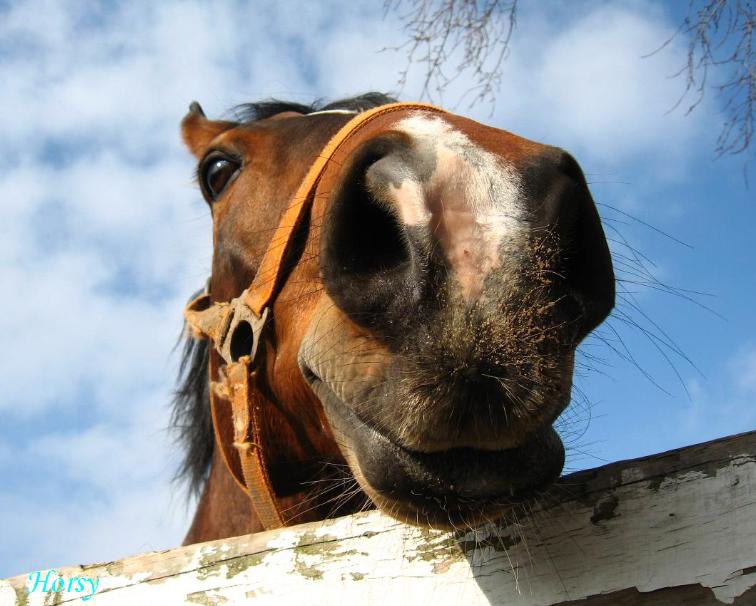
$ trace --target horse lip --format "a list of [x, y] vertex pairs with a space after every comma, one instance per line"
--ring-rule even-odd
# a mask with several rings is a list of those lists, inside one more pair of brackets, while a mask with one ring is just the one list
[[[498, 450], [485, 450], [470, 448], [456, 448], [445, 451], [425, 453], [404, 447], [374, 425], [365, 421], [343, 402], [328, 384], [305, 364], [299, 363], [303, 374], [323, 405], [330, 423], [340, 433], [346, 436], [361, 473], [370, 486], [385, 497], [427, 505], [429, 500], [449, 499], [461, 508], [486, 503], [507, 504], [521, 502], [551, 484], [557, 479], [564, 462], [561, 442], [551, 426], [536, 434], [524, 446]], [[542, 460], [537, 456], [530, 456], [529, 450], [550, 454]], [[537, 467], [536, 473], [528, 474]]]
[[[305, 355], [300, 351], [299, 362], [300, 369], [306, 381], [318, 397], [326, 410], [335, 408], [341, 413], [346, 413], [353, 422], [367, 427], [390, 442], [401, 450], [421, 456], [447, 452], [451, 450], [461, 450], [465, 449], [484, 452], [509, 452], [521, 447], [533, 437], [529, 435], [517, 439], [513, 444], [511, 438], [503, 444], [501, 439], [483, 442], [477, 441], [473, 443], [450, 439], [448, 445], [447, 443], [421, 448], [414, 447], [404, 444], [393, 435], [391, 431], [363, 417], [345, 403], [328, 381], [322, 378], [307, 361]], [[548, 424], [554, 423], [555, 417]]]
[[393, 440], [377, 427], [361, 418], [350, 408], [344, 404], [344, 403], [326, 381], [321, 378], [307, 363], [300, 359], [300, 368], [305, 379], [317, 396], [329, 416], [337, 416], [343, 420], [348, 421], [352, 424], [358, 424], [365, 428], [369, 428], [372, 432], [393, 444], [399, 448], [404, 448]]

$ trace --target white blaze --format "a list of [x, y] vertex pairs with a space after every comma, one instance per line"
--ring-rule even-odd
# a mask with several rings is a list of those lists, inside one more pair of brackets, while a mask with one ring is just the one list
[[391, 186], [391, 192], [399, 208], [400, 218], [410, 226], [425, 225], [431, 230], [445, 253], [465, 300], [474, 300], [481, 296], [485, 279], [490, 271], [500, 265], [500, 252], [502, 243], [506, 243], [508, 249], [523, 246], [526, 227], [520, 180], [514, 168], [495, 155], [476, 145], [462, 133], [454, 129], [441, 118], [416, 114], [399, 122], [397, 128], [411, 136], [423, 155], [432, 154], [435, 159], [435, 169], [430, 178], [421, 183], [416, 175], [407, 175], [398, 187]]

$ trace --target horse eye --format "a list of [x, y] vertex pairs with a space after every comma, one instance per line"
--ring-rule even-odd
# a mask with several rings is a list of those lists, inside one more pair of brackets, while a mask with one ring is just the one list
[[205, 190], [213, 200], [217, 199], [240, 168], [239, 162], [225, 155], [212, 155], [204, 161], [200, 171], [200, 177], [202, 185]]

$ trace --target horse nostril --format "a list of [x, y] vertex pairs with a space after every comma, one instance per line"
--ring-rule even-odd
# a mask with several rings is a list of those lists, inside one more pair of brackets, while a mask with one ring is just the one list
[[382, 136], [370, 141], [357, 151], [332, 197], [327, 228], [324, 234], [324, 269], [328, 272], [335, 272], [353, 279], [371, 279], [391, 271], [410, 261], [411, 256], [409, 243], [403, 226], [396, 214], [397, 210], [390, 194], [391, 187], [396, 185], [392, 179], [393, 173], [385, 168], [404, 164], [399, 151], [401, 144], [393, 136]]
[[325, 289], [340, 308], [355, 321], [374, 330], [380, 325], [387, 324], [380, 318], [387, 318], [392, 330], [407, 317], [408, 310], [417, 303], [422, 286], [416, 249], [411, 239], [412, 235], [400, 218], [392, 192], [400, 183], [400, 170], [407, 169], [407, 142], [395, 135], [382, 135], [367, 142], [355, 152], [349, 164], [344, 170], [329, 200], [328, 216], [323, 227], [320, 263]]
[[400, 224], [387, 203], [379, 198], [379, 194], [371, 189], [366, 180], [366, 172], [374, 162], [368, 162], [354, 176], [350, 183], [346, 184], [341, 199], [343, 203], [333, 210], [333, 224], [331, 234], [332, 253], [340, 271], [357, 277], [380, 273], [394, 268], [409, 260], [408, 248]]

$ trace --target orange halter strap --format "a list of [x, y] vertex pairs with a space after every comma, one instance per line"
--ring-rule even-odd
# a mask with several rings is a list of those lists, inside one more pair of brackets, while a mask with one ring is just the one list
[[[290, 253], [294, 234], [309, 212], [320, 180], [329, 162], [344, 143], [377, 118], [391, 112], [414, 109], [444, 113], [442, 109], [419, 103], [395, 103], [378, 107], [356, 115], [332, 137], [314, 161], [285, 211], [263, 257], [261, 264], [249, 287], [236, 298], [228, 302], [212, 302], [208, 291], [192, 301], [184, 310], [184, 317], [194, 337], [210, 339], [226, 365], [217, 370], [221, 380], [211, 383], [210, 402], [216, 441], [231, 474], [250, 499], [258, 519], [266, 529], [282, 527], [286, 521], [270, 481], [261, 437], [261, 414], [265, 398], [255, 386], [258, 368], [257, 354], [261, 338], [270, 314], [270, 308], [285, 279], [284, 261]], [[229, 431], [229, 416], [233, 430]]]

